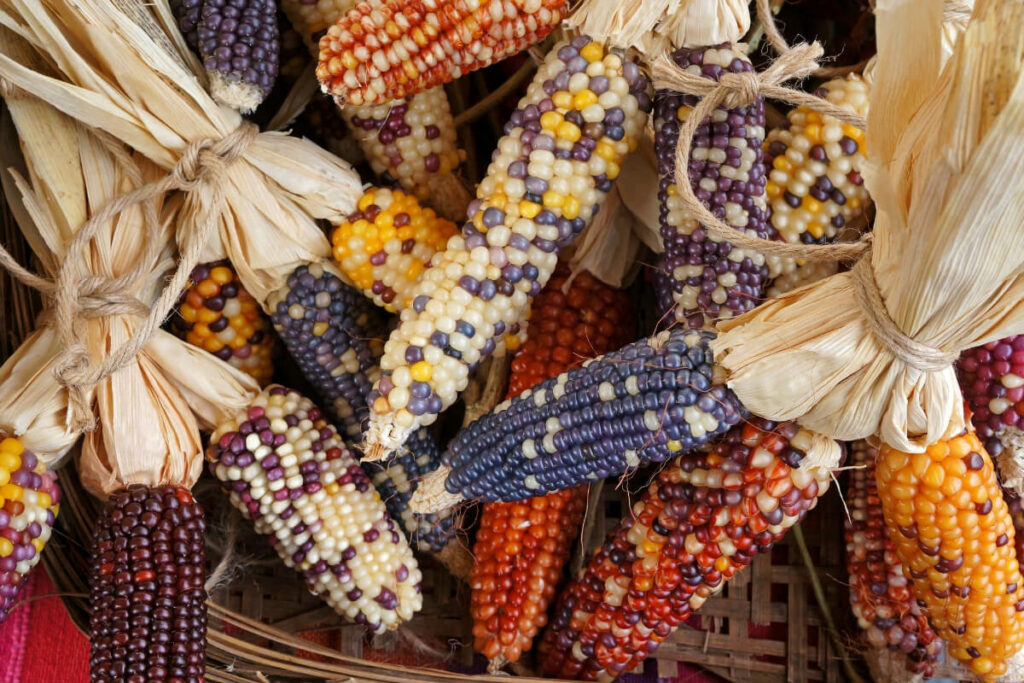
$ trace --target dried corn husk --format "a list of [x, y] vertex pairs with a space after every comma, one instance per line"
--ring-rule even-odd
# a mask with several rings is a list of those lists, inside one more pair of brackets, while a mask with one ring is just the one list
[[929, 444], [965, 428], [962, 400], [952, 366], [937, 360], [954, 359], [961, 350], [1024, 331], [1024, 139], [1024, 1], [979, 0], [971, 20], [945, 69], [941, 70], [943, 2], [939, 0], [880, 0], [877, 5], [879, 53], [868, 126], [868, 160], [863, 177], [878, 209], [869, 266], [887, 313], [897, 328], [917, 342], [935, 349], [931, 363], [903, 360], [875, 335], [857, 298], [857, 286], [852, 273], [840, 273], [767, 304], [739, 318], [721, 323], [714, 351], [732, 389], [751, 411], [772, 419], [799, 419], [806, 427], [846, 441], [878, 433], [885, 442], [903, 451], [920, 452]]
[[[76, 2], [72, 0], [0, 0], [0, 22], [25, 38], [59, 72], [55, 78], [0, 53], [0, 77], [47, 102], [77, 120], [112, 134], [165, 170], [172, 169], [192, 142], [224, 139], [243, 123], [239, 113], [215, 103], [202, 86], [196, 61], [188, 53], [176, 32], [166, 0], [151, 2]], [[224, 206], [218, 217], [219, 240], [210, 240], [203, 260], [230, 258], [247, 290], [262, 303], [297, 266], [330, 256], [329, 243], [312, 218], [339, 220], [351, 212], [360, 194], [360, 180], [346, 163], [307, 141], [276, 132], [258, 134], [239, 160], [222, 170], [218, 185], [224, 196]], [[178, 244], [187, 245], [201, 227], [190, 217], [178, 231]], [[199, 187], [194, 203], [209, 210], [216, 200], [209, 188]]]
[[638, 235], [644, 229], [636, 225], [637, 220], [623, 203], [618, 186], [613, 186], [602, 207], [574, 245], [568, 258], [570, 270], [574, 274], [586, 271], [613, 288], [625, 288], [636, 275], [637, 269], [636, 261], [642, 244]]
[[[193, 485], [202, 469], [202, 445], [198, 428], [212, 426], [228, 413], [241, 409], [259, 390], [251, 378], [172, 335], [158, 330], [130, 363], [85, 392], [85, 399], [98, 425], [84, 441], [79, 469], [83, 482], [99, 495], [134, 483]], [[23, 144], [24, 161], [5, 176], [5, 191], [21, 226], [48, 276], [54, 276], [59, 265], [76, 256], [68, 248], [81, 225], [113, 198], [164, 174], [161, 169], [140, 156], [134, 159], [116, 143], [102, 141], [88, 129], [39, 100], [17, 93], [6, 102]], [[143, 322], [145, 311], [159, 297], [175, 252], [173, 225], [182, 201], [165, 204], [159, 196], [152, 205], [157, 222], [148, 222], [143, 206], [131, 206], [100, 227], [79, 256], [90, 276], [114, 279], [129, 274], [137, 276], [118, 292], [135, 297], [141, 305], [133, 312], [78, 318], [74, 331], [75, 340], [84, 343], [92, 363], [101, 363], [107, 355], [125, 343]], [[68, 392], [54, 376], [68, 345], [55, 327], [51, 309], [42, 315], [39, 328], [0, 369], [0, 432], [18, 435], [52, 467], [81, 434], [68, 418]], [[6, 55], [45, 70], [25, 42], [0, 28], [0, 48]], [[13, 149], [5, 149], [4, 163], [10, 162]]]
[[636, 48], [652, 57], [670, 47], [705, 46], [738, 41], [750, 30], [749, 0], [624, 0], [617, 2], [606, 0], [584, 0], [567, 20], [567, 24], [594, 38], [619, 48]]

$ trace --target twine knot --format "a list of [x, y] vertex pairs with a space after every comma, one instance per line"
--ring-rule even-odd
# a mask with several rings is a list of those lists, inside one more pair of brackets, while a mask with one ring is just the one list
[[143, 317], [147, 316], [150, 308], [126, 290], [126, 283], [121, 280], [98, 275], [93, 275], [80, 280], [76, 288], [77, 298], [76, 305], [78, 316], [82, 318], [101, 318], [116, 315], [133, 315]]
[[718, 82], [719, 86], [727, 91], [725, 102], [726, 106], [733, 108], [753, 103], [760, 94], [762, 85], [761, 80], [755, 71], [737, 73], [729, 72], [722, 75]]
[[171, 175], [177, 190], [191, 191], [204, 182], [215, 182], [229, 166], [242, 157], [259, 132], [256, 126], [248, 123], [244, 123], [220, 140], [208, 138], [195, 141], [188, 146], [172, 170]]

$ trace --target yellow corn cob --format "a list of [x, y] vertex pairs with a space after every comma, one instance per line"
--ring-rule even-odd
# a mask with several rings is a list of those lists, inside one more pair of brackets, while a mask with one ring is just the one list
[[925, 453], [904, 453], [883, 445], [877, 464], [877, 482], [889, 535], [917, 598], [924, 602], [929, 619], [953, 656], [964, 663], [984, 682], [998, 681], [1010, 668], [1010, 680], [1020, 680], [1020, 657], [1024, 639], [1024, 583], [1015, 554], [1015, 531], [988, 454], [973, 431], [931, 445]]
[[360, 200], [356, 212], [334, 230], [332, 237], [334, 258], [342, 269], [361, 291], [378, 305], [392, 312], [400, 311], [410, 304], [406, 297], [436, 252], [444, 249], [448, 239], [457, 232], [457, 225], [437, 216], [431, 209], [421, 207], [415, 198], [401, 191], [384, 188], [370, 188]]

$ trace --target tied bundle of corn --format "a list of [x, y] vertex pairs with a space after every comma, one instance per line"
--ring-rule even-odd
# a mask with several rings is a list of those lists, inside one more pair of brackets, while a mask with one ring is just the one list
[[341, 103], [354, 105], [381, 104], [443, 84], [519, 52], [540, 41], [557, 26], [565, 14], [567, 0], [514, 0], [498, 3], [473, 0], [368, 0], [357, 5], [337, 21], [320, 40], [317, 73], [323, 87]]
[[[578, 534], [586, 505], [587, 487], [583, 486], [516, 503], [485, 503], [473, 553], [475, 560], [469, 582], [472, 589], [471, 609], [474, 620], [474, 648], [491, 659], [490, 670], [499, 670], [507, 663], [516, 663], [532, 646], [533, 639], [546, 622], [547, 610], [571, 551], [573, 538]], [[543, 380], [584, 362], [588, 358], [609, 351], [629, 340], [633, 327], [630, 301], [626, 293], [612, 289], [584, 271], [571, 279], [568, 266], [560, 264], [545, 288], [533, 304], [527, 339], [513, 361], [507, 396], [515, 396]]]
[[531, 299], [540, 293], [556, 265], [559, 250], [568, 246], [593, 218], [618, 175], [623, 158], [635, 148], [650, 103], [649, 84], [636, 64], [581, 35], [552, 49], [507, 124], [487, 174], [477, 189], [477, 199], [469, 206], [471, 218], [438, 255], [409, 294], [413, 303], [402, 312], [400, 325], [391, 335], [382, 362], [382, 375], [371, 397], [371, 419], [366, 439], [368, 459], [379, 459], [398, 448], [415, 428], [431, 424], [468, 384], [469, 374], [481, 360], [505, 348], [516, 349]]
[[941, 643], [912, 593], [894, 544], [889, 538], [875, 480], [875, 462], [879, 451], [862, 439], [850, 445], [850, 460], [849, 487], [845, 499], [850, 515], [844, 520], [846, 528], [846, 562], [849, 575], [851, 608], [862, 631], [862, 640], [868, 648], [865, 658], [875, 680], [918, 682], [932, 676], [935, 662], [941, 650]]
[[832, 469], [840, 464], [843, 449], [835, 442], [788, 423], [777, 424], [757, 419], [732, 429], [709, 453], [678, 457], [665, 467], [577, 578], [562, 595], [541, 645], [541, 666], [547, 675], [584, 680], [611, 680], [638, 664], [760, 552], [766, 552], [812, 509], [829, 486]]

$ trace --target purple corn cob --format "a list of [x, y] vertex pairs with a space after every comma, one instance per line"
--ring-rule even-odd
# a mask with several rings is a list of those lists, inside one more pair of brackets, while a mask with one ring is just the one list
[[244, 414], [218, 427], [211, 437], [207, 454], [213, 471], [229, 494], [233, 505], [266, 536], [284, 562], [301, 573], [309, 587], [341, 615], [378, 633], [394, 629], [421, 608], [421, 575], [412, 552], [359, 463], [311, 401], [283, 387], [273, 384], [258, 396]]
[[1024, 429], [1024, 335], [1015, 335], [965, 351], [959, 361], [959, 375], [961, 387], [973, 413], [973, 424], [990, 455], [996, 460], [1008, 445], [1019, 449], [1024, 443], [1022, 436]]
[[[763, 254], [742, 252], [730, 243], [717, 240], [689, 215], [679, 198], [675, 183], [675, 153], [680, 129], [700, 98], [662, 89], [655, 95], [655, 147], [660, 178], [661, 232], [664, 239], [667, 271], [671, 277], [676, 319], [694, 329], [712, 326], [716, 320], [735, 316], [755, 307], [770, 275]], [[766, 182], [762, 145], [765, 136], [764, 103], [760, 96], [752, 104], [732, 109], [718, 108], [696, 128], [687, 172], [695, 195], [717, 218], [734, 227], [768, 240], [778, 237], [768, 221], [764, 195]], [[730, 44], [704, 48], [681, 48], [672, 54], [674, 61], [686, 70], [716, 80], [724, 73], [753, 72], [753, 67], [744, 54]]]

